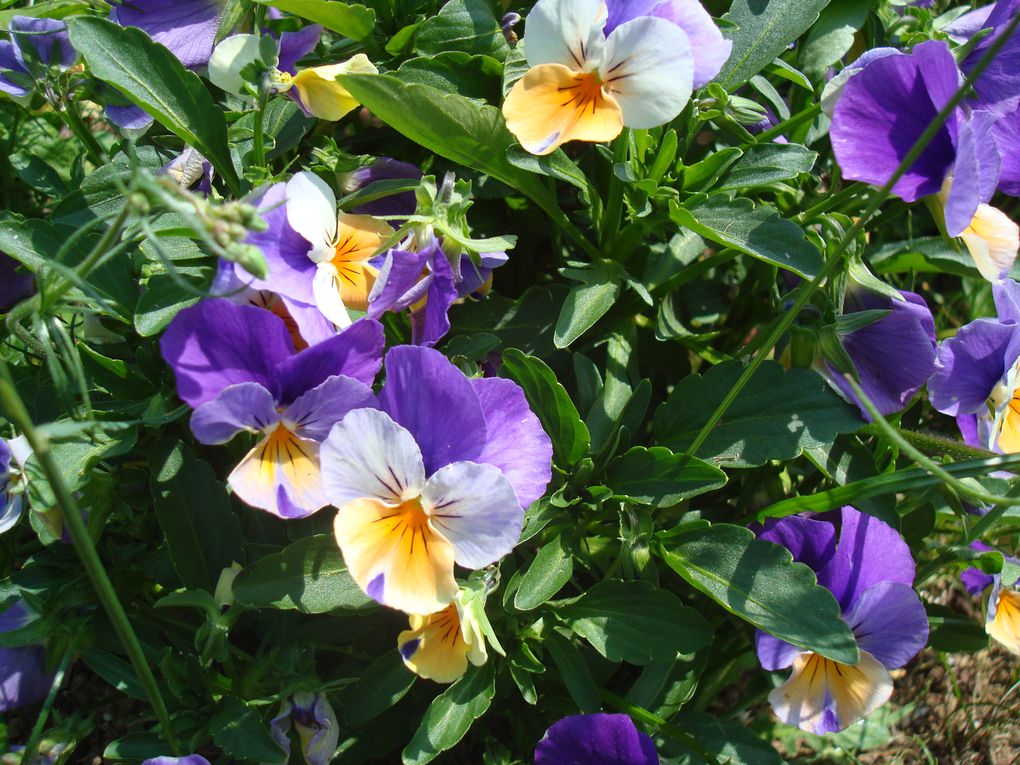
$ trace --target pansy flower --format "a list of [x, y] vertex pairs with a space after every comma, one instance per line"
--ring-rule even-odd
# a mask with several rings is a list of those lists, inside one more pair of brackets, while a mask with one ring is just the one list
[[271, 720], [270, 731], [274, 740], [289, 756], [291, 744], [289, 735], [292, 725], [300, 740], [302, 756], [307, 765], [327, 765], [332, 762], [338, 746], [340, 729], [335, 713], [325, 693], [301, 691], [284, 701], [277, 716]]
[[19, 16], [11, 17], [9, 24], [10, 40], [0, 40], [0, 91], [23, 103], [31, 98], [36, 82], [45, 76], [44, 67], [56, 65], [63, 72], [73, 65], [78, 55], [71, 45], [64, 22], [53, 19]]
[[671, 121], [685, 107], [693, 90], [715, 76], [728, 56], [730, 46], [697, 0], [663, 0], [659, 2], [631, 2], [614, 0], [538, 0], [527, 17], [524, 45], [529, 70], [512, 88], [502, 107], [507, 126], [526, 150], [539, 156], [550, 153], [568, 140], [610, 141], [626, 127], [651, 128]]
[[[0, 647], [0, 712], [8, 712], [21, 707], [39, 703], [48, 695], [54, 680], [54, 673], [46, 670], [44, 647], [37, 645], [14, 647]], [[0, 613], [0, 632], [8, 632], [26, 627], [35, 617], [22, 600], [16, 600]]]
[[413, 614], [432, 614], [451, 605], [458, 591], [453, 563], [475, 570], [497, 561], [515, 546], [523, 523], [523, 509], [542, 496], [551, 475], [551, 444], [518, 385], [505, 379], [469, 379], [439, 352], [424, 347], [402, 346], [389, 350], [385, 360], [386, 381], [378, 397], [378, 408], [351, 411], [333, 427], [321, 448], [322, 474], [327, 498], [339, 510], [335, 522], [335, 536], [352, 577], [369, 596], [383, 604]]
[[173, 756], [163, 756], [147, 759], [142, 762], [142, 765], [210, 765], [209, 761], [198, 753], [179, 757]]
[[209, 60], [225, 3], [224, 0], [127, 0], [121, 4], [115, 5], [110, 15], [111, 20], [123, 26], [137, 27], [145, 32], [154, 40], [167, 48], [187, 67], [193, 69], [204, 67]]
[[469, 663], [478, 666], [484, 665], [488, 657], [483, 632], [477, 620], [468, 608], [464, 608], [462, 589], [450, 605], [435, 613], [423, 615], [411, 614], [409, 628], [398, 635], [398, 649], [406, 666], [418, 676], [441, 683], [449, 683], [455, 681], [465, 673]]
[[992, 286], [998, 318], [982, 318], [965, 325], [954, 336], [943, 341], [938, 352], [935, 372], [928, 384], [929, 400], [936, 410], [955, 417], [966, 442], [972, 446], [1004, 453], [1020, 452], [1020, 285], [1009, 279]]
[[814, 570], [819, 584], [832, 591], [842, 610], [842, 618], [849, 624], [861, 652], [859, 664], [845, 665], [798, 647], [759, 630], [756, 635], [757, 656], [762, 667], [772, 672], [793, 667], [789, 679], [770, 694], [768, 699], [780, 720], [817, 734], [841, 731], [887, 702], [894, 688], [889, 670], [904, 666], [927, 642], [928, 624], [924, 608], [912, 587], [915, 569], [909, 548], [897, 532], [882, 521], [845, 506], [839, 512], [813, 517], [793, 516], [768, 522], [758, 533], [759, 538], [785, 546], [795, 559]]
[[228, 484], [244, 502], [284, 518], [302, 518], [329, 504], [320, 480], [319, 448], [330, 427], [352, 409], [376, 405], [369, 385], [380, 368], [384, 340], [381, 326], [373, 320], [363, 319], [342, 333], [297, 353], [284, 322], [270, 311], [211, 298], [178, 313], [160, 340], [162, 354], [174, 371], [179, 396], [195, 409], [190, 422], [195, 437], [204, 444], [223, 444], [242, 431], [254, 434], [260, 439], [229, 476]]
[[21, 470], [31, 453], [31, 449], [23, 435], [9, 441], [0, 438], [0, 534], [5, 533], [15, 526], [21, 515], [24, 501], [24, 485], [25, 477]]
[[[875, 58], [848, 79], [835, 108], [830, 134], [836, 158], [845, 177], [879, 186], [887, 182], [918, 139], [960, 86], [961, 73], [947, 43], [931, 40], [916, 46], [909, 54], [895, 53]], [[908, 203], [926, 197], [937, 198], [947, 235], [963, 238], [981, 274], [992, 282], [1002, 277], [1012, 265], [1020, 245], [1020, 230], [1005, 214], [988, 204], [999, 184], [1002, 159], [992, 135], [997, 118], [992, 112], [975, 108], [981, 104], [970, 104], [957, 108], [914, 163], [892, 187], [892, 192]]]
[[535, 748], [535, 765], [659, 765], [659, 758], [653, 741], [648, 735], [638, 730], [629, 716], [622, 714], [597, 713], [564, 717], [551, 725]]
[[[974, 566], [965, 570], [961, 575], [961, 579], [970, 594], [979, 596], [991, 587], [986, 606], [985, 627], [987, 634], [1011, 652], [1020, 655], [1020, 597], [1019, 582], [1015, 581], [1011, 584], [1002, 583], [1001, 574], [987, 574]], [[994, 548], [978, 541], [970, 543], [972, 548], [981, 552], [995, 552]], [[1014, 566], [1020, 566], [1020, 561], [1011, 556], [1003, 556]]]

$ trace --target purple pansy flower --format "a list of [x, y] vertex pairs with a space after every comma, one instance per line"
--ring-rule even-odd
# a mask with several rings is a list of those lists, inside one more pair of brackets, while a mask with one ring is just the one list
[[391, 349], [385, 359], [386, 382], [378, 396], [378, 409], [353, 410], [335, 425], [321, 447], [322, 479], [329, 502], [338, 508], [334, 532], [352, 577], [369, 596], [385, 605], [421, 616], [437, 612], [452, 603], [459, 589], [453, 575], [454, 563], [474, 570], [493, 563], [512, 550], [518, 539], [526, 507], [541, 497], [551, 477], [551, 443], [517, 383], [500, 378], [469, 379], [439, 352], [425, 347], [402, 346]]
[[145, 32], [155, 41], [165, 46], [188, 68], [195, 69], [206, 66], [212, 53], [214, 41], [224, 6], [224, 0], [128, 0], [111, 10], [110, 19], [121, 25], [137, 27]]
[[857, 665], [844, 665], [788, 643], [762, 631], [756, 633], [756, 651], [762, 667], [770, 672], [794, 667], [789, 679], [768, 696], [780, 720], [818, 734], [842, 730], [881, 706], [891, 695], [893, 686], [889, 670], [904, 666], [927, 642], [928, 624], [925, 610], [912, 586], [915, 568], [908, 546], [896, 531], [882, 521], [845, 506], [840, 511], [813, 517], [793, 516], [769, 521], [757, 531], [759, 538], [785, 546], [795, 558], [815, 571], [819, 583], [834, 594], [860, 648], [861, 660]]
[[658, 765], [659, 759], [654, 743], [648, 735], [638, 730], [628, 715], [599, 713], [564, 717], [552, 725], [538, 743], [535, 750], [535, 765]]
[[162, 756], [148, 759], [142, 762], [142, 765], [210, 765], [209, 761], [201, 755], [195, 754], [180, 757], [168, 756]]
[[205, 444], [224, 444], [242, 430], [260, 435], [260, 439], [227, 479], [235, 494], [247, 503], [283, 518], [305, 517], [329, 504], [320, 481], [319, 447], [329, 428], [350, 410], [376, 405], [370, 386], [380, 367], [384, 339], [381, 325], [371, 319], [362, 320], [336, 336], [296, 353], [285, 323], [270, 311], [211, 298], [178, 313], [160, 340], [162, 354], [174, 371], [180, 397], [194, 409], [190, 424], [196, 439]]
[[[45, 652], [42, 646], [33, 645], [10, 648], [0, 648], [0, 712], [8, 712], [17, 708], [41, 702], [48, 694], [53, 683], [55, 674], [46, 670], [45, 661]], [[9, 632], [26, 626], [33, 620], [33, 616], [22, 600], [17, 600], [0, 614], [0, 632]]]
[[[841, 343], [857, 369], [861, 387], [882, 415], [888, 415], [902, 410], [929, 379], [934, 370], [937, 346], [934, 319], [924, 299], [911, 292], [899, 291], [905, 300], [899, 301], [859, 286], [847, 291], [844, 303], [844, 315], [871, 310], [886, 310], [890, 313], [876, 321], [841, 337]], [[834, 366], [826, 363], [826, 376], [846, 399], [857, 406], [866, 420], [872, 419], [847, 382]]]
[[278, 714], [271, 720], [270, 731], [274, 740], [289, 756], [291, 744], [289, 734], [292, 724], [298, 736], [302, 747], [302, 754], [307, 765], [326, 765], [332, 761], [338, 745], [339, 737], [339, 725], [334, 711], [325, 694], [302, 691], [294, 694], [292, 698], [284, 701]]
[[936, 361], [936, 370], [928, 385], [930, 403], [938, 411], [956, 417], [965, 441], [976, 447], [1007, 453], [1020, 451], [1020, 368], [1020, 285], [1009, 279], [992, 286], [998, 318], [980, 318], [966, 325], [954, 336], [942, 342]]
[[[974, 566], [962, 572], [961, 579], [969, 593], [976, 596], [981, 595], [986, 589], [991, 588], [986, 608], [985, 627], [987, 633], [1012, 653], [1020, 655], [1020, 593], [1017, 580], [1010, 583], [1004, 582], [1000, 574], [987, 574]], [[994, 548], [979, 541], [974, 541], [969, 545], [973, 549], [982, 552], [997, 552]], [[1012, 556], [1004, 555], [1005, 560], [1012, 566], [1020, 566], [1020, 560]]]
[[21, 516], [24, 499], [23, 484], [25, 477], [21, 470], [31, 453], [31, 449], [23, 435], [9, 441], [0, 438], [0, 535], [14, 527]]
[[9, 23], [10, 40], [0, 40], [0, 91], [18, 100], [30, 97], [34, 89], [35, 83], [45, 73], [39, 68], [56, 65], [61, 71], [67, 70], [77, 58], [77, 53], [71, 45], [64, 22], [58, 20], [23, 16], [13, 16]]

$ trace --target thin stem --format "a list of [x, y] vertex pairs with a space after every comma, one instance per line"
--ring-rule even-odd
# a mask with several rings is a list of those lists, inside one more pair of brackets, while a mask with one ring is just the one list
[[179, 754], [181, 749], [171, 724], [169, 713], [141, 646], [83, 521], [77, 502], [65, 483], [61, 472], [53, 457], [48, 438], [36, 428], [13, 382], [7, 362], [0, 358], [0, 402], [8, 418], [26, 438], [50, 485], [82, 564], [121, 641], [160, 724], [166, 739], [175, 754]]
[[817, 288], [839, 268], [845, 251], [863, 230], [888, 196], [899, 179], [911, 168], [951, 114], [957, 108], [978, 78], [1012, 34], [1020, 20], [1018, 14], [983, 56], [965, 81], [913, 145], [890, 178], [872, 198], [866, 209], [842, 237], [817, 275], [807, 284], [801, 286], [799, 294], [790, 310], [780, 319], [762, 347], [757, 352], [736, 382], [699, 432], [687, 451], [693, 457], [762, 363], [792, 324]]
[[857, 182], [834, 194], [830, 194], [825, 199], [794, 217], [793, 220], [800, 225], [806, 225], [824, 213], [838, 207], [844, 202], [866, 192], [868, 188], [867, 183]]
[[775, 137], [781, 135], [785, 132], [807, 121], [812, 120], [821, 113], [821, 104], [815, 103], [784, 121], [765, 131], [757, 135], [755, 143], [764, 143], [770, 141]]
[[626, 163], [630, 139], [630, 132], [629, 128], [623, 128], [619, 136], [614, 141], [613, 163], [611, 167], [607, 200], [602, 220], [601, 233], [601, 245], [604, 252], [616, 235], [620, 228], [623, 208], [623, 183], [616, 173], [616, 165]]
[[76, 647], [78, 636], [82, 633], [76, 633], [69, 644], [54, 675], [54, 679], [43, 706], [38, 715], [25, 748], [22, 752], [20, 762], [27, 763], [32, 763], [33, 761], [58, 692], [60, 688]]
[[106, 160], [106, 155], [105, 151], [82, 120], [73, 101], [72, 103], [58, 105], [57, 111], [69, 128], [83, 144], [91, 162], [98, 167], [104, 164]]
[[270, 90], [268, 75], [261, 78], [254, 117], [253, 134], [253, 145], [255, 165], [263, 169], [266, 165], [264, 138], [264, 111], [269, 99]]

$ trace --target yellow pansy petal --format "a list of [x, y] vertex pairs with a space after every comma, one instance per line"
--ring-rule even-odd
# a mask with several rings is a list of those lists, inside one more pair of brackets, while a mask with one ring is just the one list
[[1004, 587], [997, 587], [990, 596], [989, 607], [989, 617], [986, 623], [986, 631], [994, 639], [1014, 654], [1020, 654], [1020, 594]]
[[440, 611], [426, 616], [412, 615], [410, 619], [411, 629], [401, 632], [398, 637], [398, 648], [405, 663], [411, 670], [421, 677], [443, 683], [453, 682], [463, 675], [467, 669], [469, 648], [463, 637], [460, 618], [455, 603]]
[[1000, 429], [997, 440], [998, 447], [1005, 453], [1020, 453], [1020, 395], [1015, 395], [1001, 416]]
[[888, 700], [893, 690], [892, 681], [886, 669], [869, 653], [861, 650], [861, 661], [856, 667], [833, 661], [814, 653], [803, 653], [795, 660], [790, 678], [768, 696], [778, 717], [787, 723], [817, 734], [842, 730], [872, 712]]
[[280, 517], [288, 518], [304, 517], [329, 504], [322, 487], [319, 459], [319, 443], [300, 437], [281, 424], [251, 450], [230, 474], [228, 482], [236, 495], [249, 505], [267, 510]]
[[314, 67], [300, 71], [292, 79], [293, 87], [297, 89], [300, 100], [311, 114], [321, 119], [332, 121], [338, 120], [358, 106], [359, 104], [347, 90], [335, 80], [337, 76], [343, 74], [375, 74], [379, 71], [364, 54], [358, 54], [348, 61], [338, 64]]
[[596, 73], [580, 73], [560, 64], [544, 64], [530, 69], [512, 88], [503, 105], [503, 112], [508, 128], [527, 151], [539, 155], [549, 154], [566, 141], [577, 140], [601, 142], [611, 140], [621, 133], [623, 126], [622, 112], [616, 100], [604, 92]]
[[410, 613], [429, 614], [441, 610], [451, 603], [458, 590], [453, 574], [454, 550], [450, 542], [432, 528], [419, 500], [410, 500], [395, 506], [371, 499], [359, 499], [345, 504], [341, 507], [334, 524], [335, 535], [350, 573], [366, 594], [385, 605]]
[[980, 204], [969, 226], [960, 234], [982, 276], [992, 282], [997, 281], [1011, 269], [1020, 247], [1020, 228], [1007, 216], [999, 210], [986, 204]]

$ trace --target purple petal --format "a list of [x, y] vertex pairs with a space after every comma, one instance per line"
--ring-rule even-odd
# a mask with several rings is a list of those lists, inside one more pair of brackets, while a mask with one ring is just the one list
[[957, 425], [964, 443], [977, 448], [982, 448], [979, 434], [977, 418], [976, 414], [965, 414], [956, 416]]
[[971, 595], [978, 596], [982, 594], [986, 589], [994, 583], [994, 576], [986, 573], [974, 567], [972, 567], [963, 571], [960, 576], [962, 582], [967, 590]]
[[955, 336], [947, 339], [941, 344], [937, 358], [935, 372], [928, 385], [929, 399], [935, 409], [949, 415], [974, 413], [982, 410], [989, 395], [1017, 359], [1010, 350], [1020, 336], [1017, 325], [1006, 325], [992, 319], [978, 319], [960, 329]]
[[410, 251], [393, 249], [388, 252], [372, 290], [368, 312], [369, 316], [375, 318], [387, 311], [398, 312], [419, 301], [427, 294], [429, 277], [422, 276], [428, 262], [434, 251], [430, 248], [418, 251]]
[[526, 508], [543, 495], [551, 478], [552, 446], [536, 415], [532, 412], [521, 388], [514, 381], [498, 378], [478, 378], [470, 380], [484, 414], [488, 436], [480, 453], [474, 461], [492, 464], [500, 469], [512, 485], [522, 507]]
[[1001, 160], [999, 182], [999, 191], [1014, 196], [1020, 196], [1020, 152], [1016, 151], [1016, 147], [1020, 144], [1020, 110], [1010, 115], [998, 117], [993, 124], [992, 133], [997, 146]]
[[862, 513], [854, 508], [847, 506], [841, 509], [841, 526], [835, 555], [818, 573], [818, 582], [832, 592], [845, 612], [853, 607], [865, 589], [882, 582], [896, 582], [912, 587], [915, 567], [909, 548], [899, 533], [879, 519]]
[[326, 341], [337, 334], [336, 328], [322, 313], [317, 306], [293, 300], [285, 296], [279, 296], [288, 314], [293, 321], [300, 336], [307, 345], [311, 346]]
[[[1001, 115], [1013, 114], [1020, 103], [1020, 35], [1014, 33], [984, 70], [974, 86], [981, 109], [990, 109]], [[998, 0], [985, 22], [986, 26], [995, 29], [994, 33], [981, 41], [962, 64], [964, 71], [969, 73], [978, 63], [986, 52], [1004, 32], [1004, 28], [1020, 9], [1020, 0]]]
[[468, 255], [462, 255], [460, 265], [461, 280], [457, 285], [458, 297], [464, 298], [482, 290], [490, 280], [494, 270], [508, 262], [509, 258], [506, 253], [480, 253], [480, 265], [475, 264]]
[[15, 305], [34, 293], [34, 275], [23, 268], [19, 262], [5, 254], [0, 253], [0, 312], [7, 312]]
[[107, 104], [105, 108], [106, 115], [111, 123], [124, 130], [142, 130], [152, 124], [154, 120], [150, 115], [140, 108], [134, 105], [122, 106]]
[[448, 316], [449, 309], [458, 296], [452, 268], [445, 254], [441, 250], [429, 261], [432, 272], [424, 309], [412, 312], [412, 343], [431, 346], [447, 334], [451, 326]]
[[220, 444], [228, 442], [238, 433], [244, 430], [259, 432], [278, 422], [280, 418], [275, 408], [275, 401], [270, 391], [258, 383], [244, 382], [226, 387], [214, 398], [198, 406], [193, 413], [190, 422], [192, 432], [201, 444]]
[[129, 0], [111, 11], [111, 19], [123, 26], [133, 26], [142, 29], [154, 40], [166, 47], [188, 68], [201, 68], [207, 64], [212, 52], [214, 40], [223, 8], [223, 2], [216, 0]]
[[993, 297], [999, 322], [1016, 324], [1020, 322], [1020, 284], [1009, 279], [1005, 279], [993, 285]]
[[296, 63], [315, 49], [323, 31], [321, 26], [315, 24], [304, 27], [296, 32], [285, 32], [280, 35], [278, 58], [278, 69], [293, 75], [296, 71]]
[[864, 590], [845, 617], [855, 636], [861, 649], [871, 654], [889, 670], [903, 666], [926, 645], [929, 630], [927, 615], [918, 596], [911, 586], [886, 580]]
[[[346, 193], [352, 193], [374, 182], [382, 180], [397, 180], [401, 179], [420, 180], [422, 176], [421, 170], [415, 165], [382, 156], [371, 164], [353, 171], [346, 176], [344, 185]], [[406, 217], [415, 213], [417, 206], [416, 198], [413, 190], [385, 197], [365, 204], [353, 209], [354, 213], [380, 216], [385, 215], [396, 215]]]
[[755, 638], [756, 652], [761, 667], [767, 671], [777, 671], [790, 667], [796, 658], [804, 649], [797, 647], [763, 631], [756, 629]]
[[794, 560], [806, 564], [817, 573], [823, 568], [834, 555], [836, 547], [836, 530], [834, 524], [826, 520], [821, 520], [799, 516], [790, 516], [785, 518], [767, 520], [763, 528], [755, 529], [756, 535], [760, 539], [784, 546], [791, 552]]
[[268, 290], [304, 304], [316, 305], [312, 287], [316, 265], [307, 255], [312, 246], [288, 224], [285, 202], [286, 198], [286, 183], [277, 183], [270, 187], [258, 202], [259, 213], [267, 225], [266, 231], [250, 233], [245, 242], [260, 247], [267, 262], [268, 274], [265, 280], [254, 279], [246, 274], [241, 275], [255, 289]]
[[[37, 59], [42, 63], [48, 65], [56, 64], [62, 71], [72, 66], [77, 58], [77, 52], [70, 43], [65, 22], [56, 19], [15, 16], [10, 19], [9, 28], [12, 38], [22, 51], [30, 44], [35, 50]], [[22, 64], [26, 63], [22, 56]]]
[[195, 754], [180, 757], [164, 756], [148, 759], [142, 762], [142, 765], [210, 765], [209, 761], [201, 755]]
[[961, 123], [952, 183], [945, 210], [945, 219], [947, 231], [950, 236], [959, 236], [970, 224], [979, 204], [988, 202], [997, 188], [1000, 170], [999, 152], [991, 132], [997, 117], [986, 111], [974, 111], [969, 119]]
[[440, 353], [429, 348], [417, 346], [398, 346], [388, 352], [385, 359], [386, 381], [379, 395], [381, 408], [411, 433], [421, 450], [427, 475], [450, 463], [460, 461], [475, 461], [486, 442], [487, 429], [484, 415], [475, 389], [462, 372]]
[[641, 16], [652, 16], [666, 19], [680, 27], [688, 36], [694, 61], [694, 88], [699, 88], [711, 81], [719, 72], [731, 53], [732, 42], [725, 39], [710, 15], [704, 8], [699, 0], [608, 0], [608, 17], [604, 30], [607, 36], [619, 25]]
[[[931, 312], [923, 298], [913, 293], [901, 291], [905, 301], [898, 301], [861, 289], [848, 298], [845, 314], [868, 310], [891, 310], [888, 315], [843, 337], [842, 344], [858, 370], [861, 387], [882, 414], [889, 415], [903, 409], [934, 372], [937, 347], [934, 322]], [[870, 416], [842, 375], [830, 366], [832, 380], [847, 397], [856, 403], [865, 419], [870, 420]]]
[[[873, 61], [848, 81], [836, 107], [830, 132], [834, 152], [845, 177], [880, 186], [888, 181], [900, 163], [958, 86], [959, 74], [951, 53], [944, 42], [932, 41], [917, 45], [910, 55], [891, 55]], [[955, 157], [955, 134], [960, 116], [958, 112], [939, 131], [916, 162], [895, 184], [893, 192], [908, 202], [939, 192]]]
[[[12, 42], [5, 40], [0, 40], [0, 91], [15, 97], [24, 96], [31, 92], [31, 84], [33, 79], [21, 60], [20, 53]], [[4, 72], [17, 75], [16, 80], [2, 76]]]
[[320, 441], [325, 439], [333, 425], [338, 422], [351, 410], [363, 408], [375, 408], [377, 404], [372, 390], [364, 383], [346, 376], [339, 375], [330, 377], [295, 400], [284, 412], [285, 417], [296, 424], [298, 435]]
[[283, 321], [270, 312], [251, 306], [240, 306], [224, 299], [208, 299], [180, 312], [170, 324], [160, 340], [161, 354], [174, 371], [179, 397], [194, 408], [216, 397], [227, 386], [244, 382], [255, 382], [270, 390], [275, 390], [276, 366], [295, 352]]
[[659, 759], [654, 743], [650, 737], [637, 729], [629, 716], [622, 714], [598, 714], [568, 716], [553, 724], [538, 743], [535, 752], [535, 765], [658, 765]]
[[[41, 645], [11, 648], [0, 648], [0, 712], [7, 712], [19, 707], [31, 705], [42, 701], [47, 695], [53, 683], [54, 673], [46, 672], [45, 661], [45, 652]], [[6, 632], [25, 627], [34, 617], [22, 600], [17, 600], [0, 614], [0, 632]]]
[[385, 341], [382, 327], [376, 320], [364, 318], [329, 339], [282, 360], [276, 365], [274, 392], [278, 403], [288, 404], [332, 376], [343, 375], [367, 385], [371, 385], [381, 366]]

